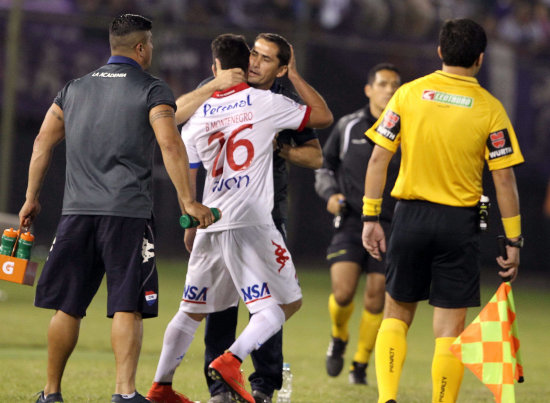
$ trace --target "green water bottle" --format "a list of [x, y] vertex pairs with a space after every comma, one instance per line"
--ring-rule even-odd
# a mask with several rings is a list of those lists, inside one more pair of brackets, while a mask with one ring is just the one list
[[30, 232], [26, 232], [21, 235], [17, 247], [15, 257], [28, 260], [30, 259], [32, 246], [34, 241], [34, 236]]
[[0, 254], [4, 255], [11, 256], [13, 248], [17, 239], [18, 231], [14, 230], [13, 228], [9, 228], [4, 230], [1, 241]]
[[[185, 229], [197, 227], [200, 223], [196, 218], [188, 214], [185, 214], [180, 217], [179, 222], [181, 227]], [[215, 208], [210, 208], [210, 209], [214, 216], [215, 217], [214, 222], [216, 222], [220, 219], [221, 215], [219, 209]]]

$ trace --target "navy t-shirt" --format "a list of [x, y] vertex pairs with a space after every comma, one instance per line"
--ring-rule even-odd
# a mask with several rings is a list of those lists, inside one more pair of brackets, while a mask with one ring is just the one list
[[64, 112], [66, 151], [66, 179], [62, 215], [105, 215], [142, 218], [150, 218], [152, 214], [152, 172], [155, 136], [149, 121], [149, 110], [164, 103], [176, 109], [173, 93], [166, 83], [142, 70], [138, 63], [131, 59], [114, 55], [106, 65], [78, 79], [70, 81], [59, 93], [54, 101]]

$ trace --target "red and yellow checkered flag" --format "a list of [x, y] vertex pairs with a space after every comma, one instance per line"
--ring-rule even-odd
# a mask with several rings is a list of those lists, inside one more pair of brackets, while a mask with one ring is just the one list
[[510, 282], [506, 282], [501, 284], [496, 293], [475, 319], [463, 332], [450, 347], [452, 353], [456, 355], [493, 393], [497, 403], [515, 403], [514, 381], [523, 382], [523, 371], [522, 362], [519, 350], [520, 344], [517, 334], [517, 325], [514, 301]]

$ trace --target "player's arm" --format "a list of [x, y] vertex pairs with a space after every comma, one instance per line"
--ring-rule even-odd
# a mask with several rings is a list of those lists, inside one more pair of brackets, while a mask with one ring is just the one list
[[[503, 169], [493, 170], [492, 175], [496, 191], [497, 201], [500, 213], [503, 220], [506, 236], [512, 241], [517, 241], [521, 235], [520, 213], [519, 206], [519, 198], [515, 175], [512, 167]], [[509, 277], [512, 281], [517, 277], [520, 260], [520, 252], [519, 248], [508, 246], [506, 248], [508, 259], [504, 260], [501, 256], [497, 258], [497, 263], [505, 270], [498, 273], [502, 278]]]
[[384, 232], [378, 221], [378, 216], [380, 212], [383, 191], [385, 186], [388, 166], [390, 161], [393, 156], [392, 152], [380, 146], [375, 145], [368, 164], [365, 180], [365, 196], [363, 200], [363, 216], [371, 217], [372, 221], [364, 221], [362, 237], [363, 245], [372, 257], [378, 260], [382, 260], [382, 255], [386, 250], [386, 244]]
[[308, 105], [311, 109], [310, 117], [305, 127], [316, 128], [325, 128], [329, 126], [333, 123], [333, 116], [324, 99], [318, 92], [301, 77], [297, 70], [293, 46], [291, 46], [291, 55], [288, 66], [288, 77], [297, 92], [306, 105]]
[[[197, 229], [195, 227], [191, 228], [186, 228], [184, 235], [184, 244], [188, 252], [191, 253], [195, 238]], [[189, 174], [190, 172], [190, 180], [191, 190], [194, 198], [196, 198], [196, 187], [198, 168], [191, 168]]]
[[216, 65], [215, 70], [213, 67], [215, 78], [202, 86], [186, 94], [181, 95], [176, 101], [177, 109], [175, 116], [176, 120], [176, 124], [181, 124], [188, 120], [199, 107], [203, 103], [216, 91], [222, 91], [245, 81], [245, 75], [242, 69], [236, 68], [222, 70], [219, 60], [215, 60]]
[[183, 214], [187, 213], [198, 219], [200, 223], [200, 228], [204, 228], [214, 222], [214, 217], [211, 210], [196, 201], [194, 195], [191, 185], [189, 175], [189, 164], [185, 146], [178, 132], [175, 121], [173, 108], [168, 105], [159, 105], [152, 108], [149, 113], [149, 119], [161, 151], [165, 167], [172, 182], [176, 189], [180, 206]]
[[321, 147], [318, 139], [311, 139], [303, 144], [294, 146], [286, 143], [280, 143], [278, 155], [288, 161], [299, 166], [312, 169], [319, 169], [323, 163], [323, 156]]
[[323, 148], [324, 159], [322, 168], [315, 171], [315, 189], [317, 194], [327, 202], [326, 208], [328, 212], [334, 215], [339, 214], [345, 203], [346, 198], [341, 192], [335, 173], [338, 169], [341, 162], [339, 153], [340, 149], [340, 135], [339, 124], [337, 124], [331, 132]]
[[43, 181], [51, 161], [53, 150], [57, 144], [63, 140], [65, 136], [64, 118], [63, 111], [55, 102], [51, 106], [45, 116], [39, 132], [34, 141], [33, 150], [30, 162], [25, 202], [19, 213], [20, 223], [20, 227], [30, 227], [33, 221], [40, 211], [39, 195], [42, 187]]

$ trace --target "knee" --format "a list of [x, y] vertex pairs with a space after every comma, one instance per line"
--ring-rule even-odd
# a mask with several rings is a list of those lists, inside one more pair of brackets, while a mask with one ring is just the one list
[[354, 294], [354, 290], [344, 287], [340, 287], [338, 288], [333, 288], [333, 291], [334, 299], [339, 306], [344, 307], [349, 305], [353, 300]]
[[302, 299], [300, 299], [293, 302], [281, 306], [282, 310], [284, 311], [286, 320], [287, 320], [302, 307]]
[[382, 312], [384, 308], [384, 300], [385, 298], [384, 291], [374, 293], [366, 293], [364, 303], [364, 308], [368, 311], [373, 314], [377, 314]]

